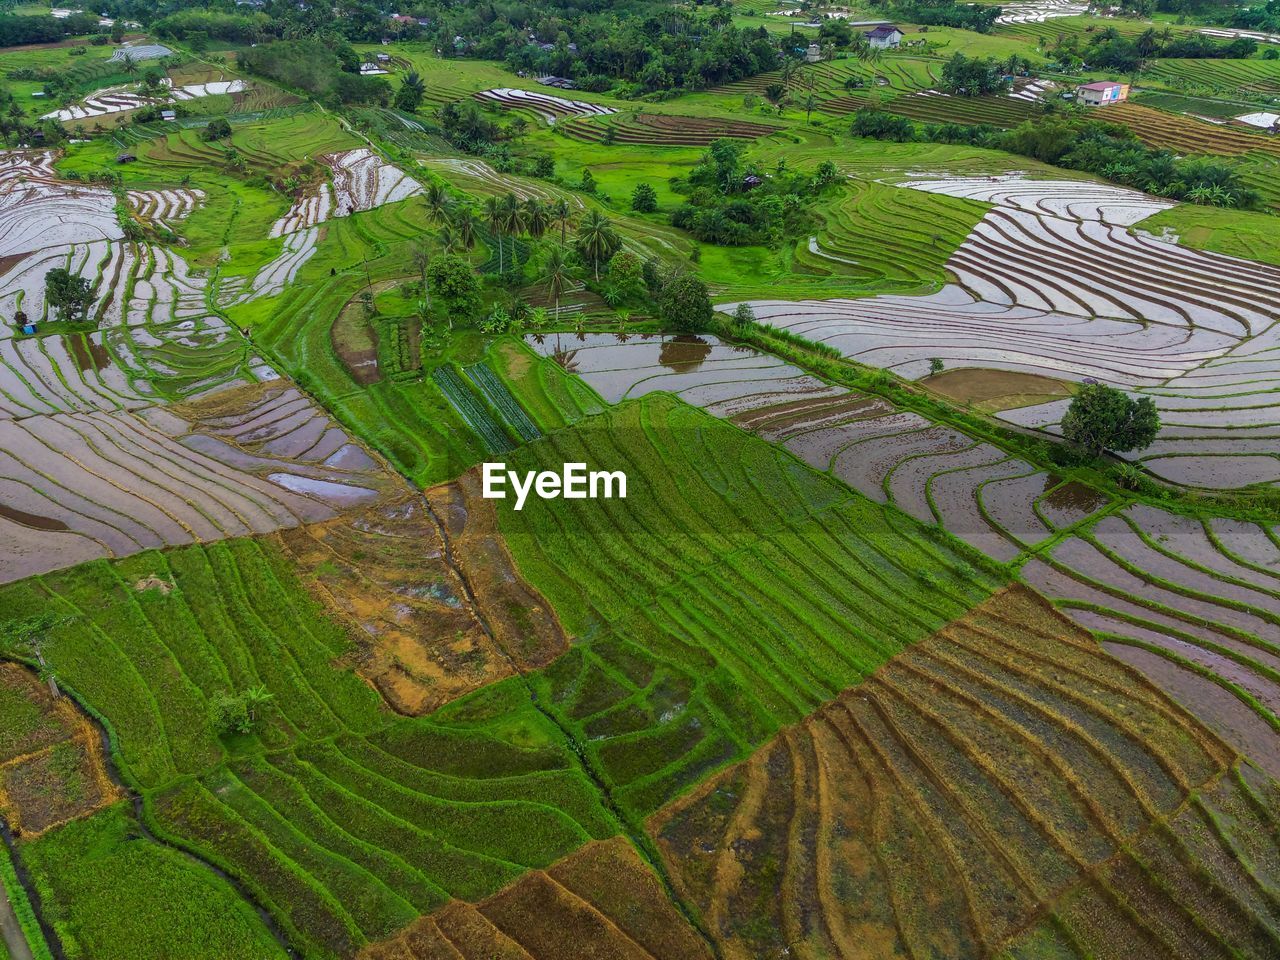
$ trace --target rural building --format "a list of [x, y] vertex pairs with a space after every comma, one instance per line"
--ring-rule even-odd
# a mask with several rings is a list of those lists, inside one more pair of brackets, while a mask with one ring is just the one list
[[809, 63], [818, 63], [821, 59], [821, 49], [818, 43], [814, 43], [809, 45], [805, 53], [805, 60]]
[[1112, 81], [1099, 81], [1082, 85], [1077, 88], [1076, 97], [1078, 102], [1091, 106], [1099, 106], [1126, 101], [1129, 90], [1129, 84]]
[[894, 25], [880, 25], [864, 34], [870, 46], [875, 49], [897, 49], [900, 45], [904, 34]]
[[25, 335], [33, 335], [37, 333], [37, 324], [30, 322], [21, 325], [21, 332]]
[[171, 122], [176, 120], [177, 116], [175, 111], [171, 109], [165, 109], [161, 111], [161, 117], [162, 121]]
[[122, 153], [116, 156], [116, 163], [121, 164], [135, 162], [137, 159], [135, 155], [130, 153]]

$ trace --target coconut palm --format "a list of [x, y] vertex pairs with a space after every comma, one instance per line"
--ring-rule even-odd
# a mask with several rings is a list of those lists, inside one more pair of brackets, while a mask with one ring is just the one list
[[515, 193], [509, 193], [504, 196], [502, 203], [506, 232], [514, 238], [525, 231], [527, 223], [525, 211]]
[[530, 236], [536, 239], [542, 238], [549, 226], [551, 219], [547, 206], [536, 198], [531, 197], [524, 203], [524, 212], [526, 227]]
[[410, 70], [405, 75], [402, 82], [402, 87], [410, 92], [412, 97], [416, 103], [421, 103], [425, 93], [425, 84], [421, 76], [415, 70]]
[[438, 182], [433, 181], [428, 184], [424, 192], [424, 199], [429, 217], [435, 224], [441, 224], [447, 221], [450, 204], [450, 198], [444, 186]]
[[568, 201], [562, 197], [555, 204], [553, 210], [553, 218], [560, 224], [561, 234], [561, 244], [564, 245], [566, 241], [567, 222], [570, 214], [570, 210]]
[[583, 257], [592, 263], [595, 280], [599, 282], [599, 266], [610, 258], [620, 245], [620, 239], [613, 229], [611, 221], [595, 209], [588, 213], [579, 226], [576, 243]]
[[464, 248], [469, 250], [474, 247], [476, 236], [476, 219], [474, 209], [469, 205], [461, 205], [453, 210], [451, 218], [451, 224], [458, 243]]
[[450, 224], [446, 223], [440, 230], [438, 236], [442, 249], [446, 253], [455, 253], [459, 245], [459, 239], [455, 230]]
[[553, 248], [547, 262], [547, 275], [548, 295], [552, 298], [555, 308], [555, 319], [559, 320], [559, 306], [561, 297], [569, 281], [567, 266], [561, 248]]
[[503, 242], [506, 220], [506, 215], [502, 200], [496, 196], [485, 197], [484, 208], [485, 218], [491, 232], [498, 244], [499, 264], [499, 274], [504, 273]]

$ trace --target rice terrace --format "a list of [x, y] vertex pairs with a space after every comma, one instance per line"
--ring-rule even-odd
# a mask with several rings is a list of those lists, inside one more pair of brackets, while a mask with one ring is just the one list
[[1280, 943], [1280, 11], [1263, 0], [1015, 0], [486, 2], [327, 0], [105, 0], [85, 9], [0, 2], [0, 960], [1276, 960]]

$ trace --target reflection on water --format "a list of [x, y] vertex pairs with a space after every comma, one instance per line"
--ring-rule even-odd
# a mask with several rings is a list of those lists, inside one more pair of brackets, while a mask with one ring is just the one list
[[100, 371], [111, 365], [110, 354], [105, 345], [97, 342], [83, 334], [63, 335], [63, 346], [68, 348], [80, 371]]
[[1060, 528], [1076, 522], [1096, 512], [1109, 501], [1106, 495], [1088, 486], [1076, 481], [1061, 483], [1061, 478], [1049, 474], [1044, 481], [1045, 492], [1040, 501], [1041, 510], [1054, 525]]
[[658, 362], [675, 372], [688, 373], [696, 371], [709, 356], [712, 349], [711, 344], [702, 338], [694, 335], [680, 335], [664, 341], [660, 348]]
[[30, 513], [0, 504], [0, 516], [20, 524], [40, 530], [51, 531], [62, 531], [70, 529], [65, 522], [58, 519]]

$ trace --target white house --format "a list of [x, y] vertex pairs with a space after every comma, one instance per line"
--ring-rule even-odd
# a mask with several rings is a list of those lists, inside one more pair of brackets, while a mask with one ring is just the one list
[[879, 49], [897, 49], [900, 45], [904, 34], [896, 26], [888, 25], [880, 25], [864, 34], [872, 48]]

